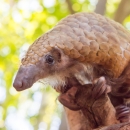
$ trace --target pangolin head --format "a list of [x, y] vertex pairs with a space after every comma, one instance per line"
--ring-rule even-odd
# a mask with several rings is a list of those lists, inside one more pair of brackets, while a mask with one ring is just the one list
[[[75, 71], [80, 71], [80, 68], [83, 68], [83, 66], [81, 67], [78, 66], [79, 62], [85, 60], [85, 56], [90, 52], [89, 45], [83, 45], [82, 41], [77, 40], [79, 39], [78, 37], [71, 27], [72, 25], [76, 27], [74, 31], [78, 31], [77, 28], [78, 24], [71, 22], [67, 22], [71, 25], [66, 25], [64, 24], [65, 20], [63, 19], [57, 26], [37, 39], [29, 48], [25, 56], [21, 61], [21, 65], [15, 79], [13, 86], [19, 91], [26, 89], [32, 86], [33, 83], [40, 79], [44, 78], [49, 77], [49, 81], [52, 86], [64, 85], [66, 81], [64, 80], [71, 75], [75, 69], [71, 66], [76, 66], [77, 70]], [[55, 81], [54, 79], [55, 76]]]
[[20, 67], [14, 82], [14, 87], [19, 91], [26, 89], [32, 86], [33, 83], [40, 79], [44, 79], [45, 82], [49, 82], [50, 85], [58, 89], [56, 90], [60, 92], [61, 87], [58, 86], [63, 86], [67, 83], [66, 79], [74, 74], [84, 68], [83, 64], [78, 61], [84, 61], [84, 57], [81, 55], [83, 54], [78, 52], [82, 50], [82, 43], [79, 42], [78, 46], [75, 45], [77, 44], [72, 44], [77, 42], [72, 38], [67, 35], [63, 32], [58, 32], [56, 28], [45, 34], [36, 40], [29, 48], [24, 58], [22, 59]]

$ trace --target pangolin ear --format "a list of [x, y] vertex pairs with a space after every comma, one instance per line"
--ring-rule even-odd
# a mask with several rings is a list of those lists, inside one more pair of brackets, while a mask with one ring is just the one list
[[57, 47], [54, 47], [52, 51], [51, 52], [51, 53], [55, 59], [59, 62], [61, 61], [61, 58], [63, 54], [62, 50]]

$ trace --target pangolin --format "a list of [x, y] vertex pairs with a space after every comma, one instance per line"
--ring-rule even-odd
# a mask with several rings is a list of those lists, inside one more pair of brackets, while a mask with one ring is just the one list
[[[88, 84], [93, 84], [93, 81], [103, 76], [106, 79], [103, 79], [98, 83], [102, 86], [100, 91], [98, 88], [97, 92], [101, 94], [107, 90], [107, 85], [102, 85], [103, 83], [111, 86], [111, 91], [110, 96], [115, 107], [121, 104], [128, 104], [130, 95], [130, 68], [129, 70], [130, 62], [129, 64], [130, 56], [130, 32], [126, 29], [120, 24], [110, 19], [95, 13], [75, 13], [77, 14], [70, 15], [63, 19], [52, 29], [38, 38], [29, 48], [24, 58], [22, 59], [21, 64], [13, 84], [14, 87], [19, 91], [26, 89], [30, 87], [37, 81], [41, 79], [48, 83], [52, 86], [59, 92], [63, 94], [67, 92], [72, 86], [76, 86], [76, 84], [80, 84], [80, 86]], [[97, 95], [95, 91], [95, 95]], [[124, 108], [121, 109], [125, 110]]]

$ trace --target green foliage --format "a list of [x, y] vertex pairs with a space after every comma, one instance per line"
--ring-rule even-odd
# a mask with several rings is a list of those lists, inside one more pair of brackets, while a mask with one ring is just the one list
[[[0, 95], [2, 95], [3, 93], [3, 97], [0, 96], [0, 130], [15, 130], [13, 125], [17, 125], [17, 123], [21, 121], [21, 129], [15, 128], [18, 130], [23, 130], [22, 127], [23, 120], [29, 124], [27, 128], [24, 128], [24, 130], [42, 130], [38, 127], [45, 128], [43, 129], [47, 130], [51, 129], [53, 122], [54, 124], [54, 119], [60, 119], [62, 110], [62, 108], [59, 104], [56, 99], [57, 95], [58, 95], [52, 88], [48, 87], [45, 89], [44, 85], [40, 84], [36, 84], [31, 88], [22, 92], [17, 92], [12, 86], [13, 79], [16, 72], [20, 64], [20, 60], [19, 60], [21, 56], [31, 43], [42, 34], [44, 33], [56, 25], [57, 22], [64, 17], [70, 14], [67, 4], [65, 0], [6, 0], [1, 0], [0, 9], [0, 58]], [[71, 0], [72, 5], [72, 9], [76, 12], [89, 12], [94, 11], [96, 4], [96, 0]], [[112, 17], [119, 3], [119, 0], [114, 1], [110, 0], [107, 4], [107, 8], [106, 13], [107, 16]], [[130, 18], [129, 16], [125, 21], [125, 24], [129, 24]], [[8, 119], [11, 118], [12, 122]], [[9, 126], [11, 122], [12, 126]], [[14, 116], [11, 115], [14, 114]]]

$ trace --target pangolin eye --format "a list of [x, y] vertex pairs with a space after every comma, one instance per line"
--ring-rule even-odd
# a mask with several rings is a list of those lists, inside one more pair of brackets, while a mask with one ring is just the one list
[[45, 59], [46, 57], [46, 62], [49, 64], [53, 64], [54, 62], [54, 58], [50, 55], [46, 55]]

